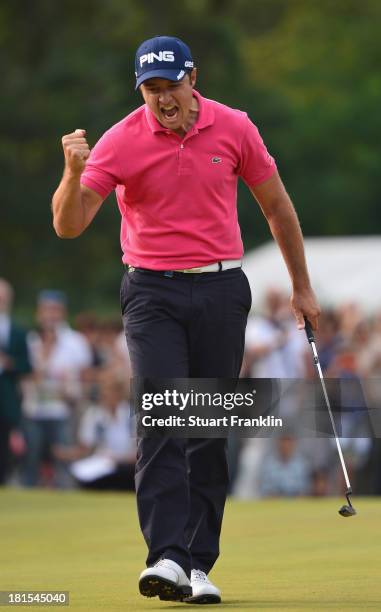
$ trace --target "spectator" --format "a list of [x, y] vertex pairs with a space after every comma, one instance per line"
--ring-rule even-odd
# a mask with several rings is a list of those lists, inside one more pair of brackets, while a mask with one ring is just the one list
[[261, 472], [263, 464], [263, 459], [268, 453], [271, 440], [259, 436], [252, 438], [248, 438], [243, 441], [238, 459], [238, 467], [235, 480], [232, 486], [232, 494], [239, 499], [252, 499], [259, 498], [261, 494], [259, 487], [259, 482], [261, 478]]
[[257, 378], [280, 378], [286, 376], [285, 362], [282, 354], [282, 350], [286, 343], [288, 338], [288, 332], [284, 326], [283, 316], [284, 302], [282, 294], [278, 291], [273, 289], [266, 294], [265, 305], [265, 316], [261, 317], [250, 318], [247, 325], [246, 334], [245, 359], [244, 364], [248, 375]]
[[353, 350], [356, 356], [357, 370], [359, 375], [365, 378], [375, 376], [379, 373], [381, 361], [381, 344], [379, 334], [373, 334], [370, 322], [364, 319], [354, 327], [352, 340], [353, 344]]
[[60, 487], [70, 486], [70, 480], [63, 464], [54, 458], [51, 452], [53, 444], [69, 444], [71, 435], [71, 427], [73, 423], [73, 411], [82, 395], [81, 378], [82, 371], [91, 365], [91, 354], [87, 343], [83, 336], [70, 328], [66, 321], [66, 298], [61, 292], [43, 291], [38, 298], [36, 317], [38, 326], [36, 331], [30, 333], [28, 338], [34, 374], [24, 383], [24, 407], [27, 450], [25, 466], [24, 481], [27, 486], [35, 486], [40, 483], [41, 469], [46, 458], [54, 465], [50, 483]]
[[134, 472], [136, 457], [136, 451], [133, 422], [129, 404], [125, 397], [125, 387], [121, 381], [107, 371], [101, 376], [100, 393], [100, 404], [90, 406], [84, 414], [79, 425], [78, 438], [79, 444], [70, 448], [55, 447], [55, 453], [61, 460], [72, 461], [71, 471], [76, 478], [80, 486], [93, 489], [134, 490]]
[[357, 303], [352, 302], [348, 302], [341, 305], [337, 310], [337, 314], [339, 322], [341, 336], [346, 340], [351, 339], [355, 328], [364, 318], [364, 314], [360, 307]]
[[332, 438], [327, 436], [322, 437], [301, 437], [298, 441], [298, 449], [303, 455], [311, 471], [311, 476], [312, 480], [310, 494], [316, 496], [321, 496], [338, 493], [337, 486], [336, 470], [337, 462], [337, 451]]
[[264, 458], [263, 464], [260, 474], [259, 490], [263, 496], [294, 496], [307, 495], [311, 490], [311, 477], [308, 463], [298, 448], [296, 438], [290, 434], [284, 433], [277, 439], [276, 444], [275, 452]]
[[56, 290], [43, 290], [38, 294], [36, 317], [37, 322], [40, 327], [46, 329], [54, 329], [58, 335], [60, 340], [64, 340], [67, 352], [71, 351], [75, 366], [81, 368], [88, 367], [92, 364], [91, 350], [88, 342], [84, 336], [70, 327], [67, 318], [67, 299], [64, 292]]
[[[319, 331], [317, 336], [319, 359], [323, 372], [327, 371], [335, 357], [337, 351], [340, 345], [341, 341], [339, 330], [339, 323], [337, 315], [335, 311], [331, 309], [322, 312], [322, 316], [319, 322]], [[316, 376], [311, 359], [309, 359], [309, 369], [312, 376]]]
[[24, 445], [23, 438], [20, 430], [21, 410], [21, 399], [19, 389], [20, 377], [30, 372], [30, 365], [25, 332], [15, 324], [11, 317], [11, 309], [13, 298], [13, 291], [11, 285], [4, 279], [0, 279], [0, 485], [4, 484], [7, 477], [10, 459], [10, 446], [22, 452]]

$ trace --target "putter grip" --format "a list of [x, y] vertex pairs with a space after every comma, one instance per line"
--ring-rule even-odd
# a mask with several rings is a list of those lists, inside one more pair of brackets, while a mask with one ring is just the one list
[[305, 325], [305, 332], [309, 343], [314, 342], [315, 342], [315, 339], [311, 325], [309, 321], [306, 317], [304, 317]]

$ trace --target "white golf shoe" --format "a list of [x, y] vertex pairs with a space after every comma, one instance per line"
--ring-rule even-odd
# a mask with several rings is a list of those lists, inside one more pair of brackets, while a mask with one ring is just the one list
[[221, 603], [221, 591], [214, 585], [211, 582], [203, 571], [195, 569], [191, 571], [191, 576], [192, 596], [185, 599], [186, 603], [203, 604]]
[[141, 594], [147, 597], [153, 597], [157, 596], [162, 600], [182, 601], [192, 595], [192, 590], [191, 583], [181, 566], [169, 559], [161, 559], [155, 565], [144, 570], [141, 574], [139, 580], [139, 589]]

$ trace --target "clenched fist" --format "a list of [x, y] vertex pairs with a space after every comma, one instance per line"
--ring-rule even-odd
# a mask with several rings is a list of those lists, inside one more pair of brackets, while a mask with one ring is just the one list
[[80, 129], [76, 129], [73, 133], [63, 136], [62, 142], [65, 158], [66, 167], [72, 172], [76, 174], [81, 174], [85, 167], [86, 161], [90, 154], [90, 150], [86, 138], [86, 130]]

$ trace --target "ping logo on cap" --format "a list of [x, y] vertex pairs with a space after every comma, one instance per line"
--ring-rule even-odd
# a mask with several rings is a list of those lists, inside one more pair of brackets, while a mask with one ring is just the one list
[[169, 50], [161, 51], [157, 54], [153, 52], [141, 55], [139, 59], [141, 68], [145, 62], [152, 63], [156, 60], [158, 61], [173, 62], [175, 61], [174, 52]]

